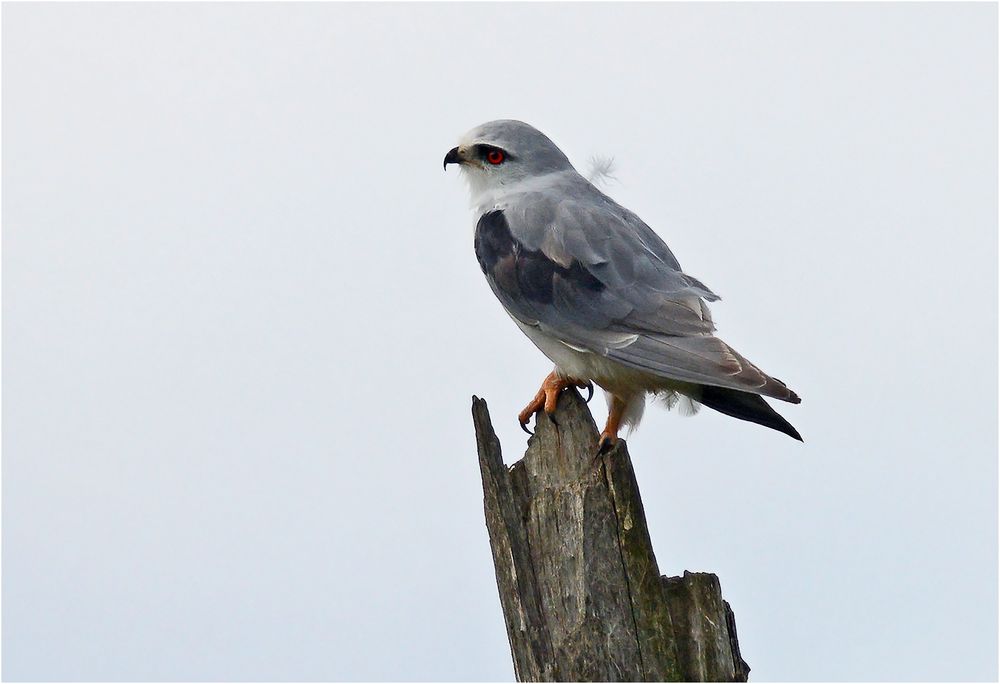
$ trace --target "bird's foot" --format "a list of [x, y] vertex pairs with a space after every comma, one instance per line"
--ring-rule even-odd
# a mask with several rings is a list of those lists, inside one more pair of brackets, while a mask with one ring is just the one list
[[598, 443], [598, 454], [602, 455], [612, 450], [618, 444], [618, 437], [616, 433], [612, 434], [607, 429], [601, 433]]
[[593, 383], [580, 381], [562, 377], [553, 372], [545, 378], [539, 391], [528, 405], [520, 412], [518, 419], [522, 429], [529, 434], [532, 434], [527, 425], [532, 415], [536, 414], [539, 410], [543, 410], [550, 419], [554, 421], [553, 415], [556, 409], [559, 395], [563, 390], [569, 387], [588, 388], [587, 403], [593, 396]]
[[598, 443], [598, 454], [602, 455], [608, 452], [616, 446], [618, 442], [618, 433], [621, 427], [627, 402], [616, 395], [612, 395], [609, 409], [609, 413], [606, 425], [600, 436]]

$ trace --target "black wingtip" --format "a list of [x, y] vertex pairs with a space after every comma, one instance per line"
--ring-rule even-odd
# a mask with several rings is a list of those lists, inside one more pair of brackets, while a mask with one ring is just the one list
[[726, 415], [762, 425], [787, 435], [803, 443], [804, 441], [798, 431], [784, 418], [779, 414], [760, 396], [755, 394], [732, 389], [709, 386], [702, 386], [702, 391], [698, 401], [707, 406]]
[[[763, 425], [787, 435], [795, 440], [805, 443], [799, 432], [786, 420], [775, 411], [773, 416], [766, 422], [763, 420], [757, 420], [753, 418], [738, 416], [733, 416]], [[766, 405], [762, 398], [760, 401]], [[773, 411], [769, 405], [767, 407]]]

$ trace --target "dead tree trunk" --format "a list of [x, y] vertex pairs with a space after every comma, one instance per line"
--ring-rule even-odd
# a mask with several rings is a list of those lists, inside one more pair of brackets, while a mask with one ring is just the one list
[[746, 681], [750, 669], [740, 656], [733, 613], [722, 597], [718, 579], [714, 574], [685, 572], [683, 577], [661, 577], [653, 553], [634, 473], [624, 441], [605, 456], [597, 456], [597, 428], [579, 393], [569, 389], [561, 396], [554, 422], [541, 418], [523, 459], [507, 469], [484, 400], [473, 397], [473, 412], [484, 491], [486, 516], [500, 596], [518, 681]]

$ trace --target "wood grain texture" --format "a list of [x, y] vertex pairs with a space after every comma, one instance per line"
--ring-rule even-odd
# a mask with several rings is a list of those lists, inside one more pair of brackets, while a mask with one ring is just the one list
[[661, 578], [652, 548], [636, 480], [624, 440], [603, 457], [597, 454], [598, 431], [584, 401], [574, 389], [563, 392], [554, 420], [541, 416], [523, 459], [506, 468], [484, 399], [473, 398], [473, 413], [484, 492], [485, 511], [501, 602], [518, 681], [746, 681], [750, 669], [740, 656], [732, 610], [722, 598], [718, 578], [713, 574], [685, 572], [682, 577]]

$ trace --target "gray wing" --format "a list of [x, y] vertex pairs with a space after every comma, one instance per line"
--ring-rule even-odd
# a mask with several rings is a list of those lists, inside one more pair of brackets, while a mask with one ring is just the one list
[[749, 391], [792, 401], [798, 398], [780, 382], [769, 377], [712, 334], [715, 329], [705, 300], [713, 301], [719, 298], [698, 280], [681, 272], [678, 262], [662, 240], [637, 217], [602, 194], [590, 201], [552, 200], [550, 192], [524, 195], [515, 204], [483, 214], [476, 227], [476, 253], [487, 280], [506, 309], [522, 323], [539, 327], [568, 346], [601, 354], [628, 366], [671, 379]]

